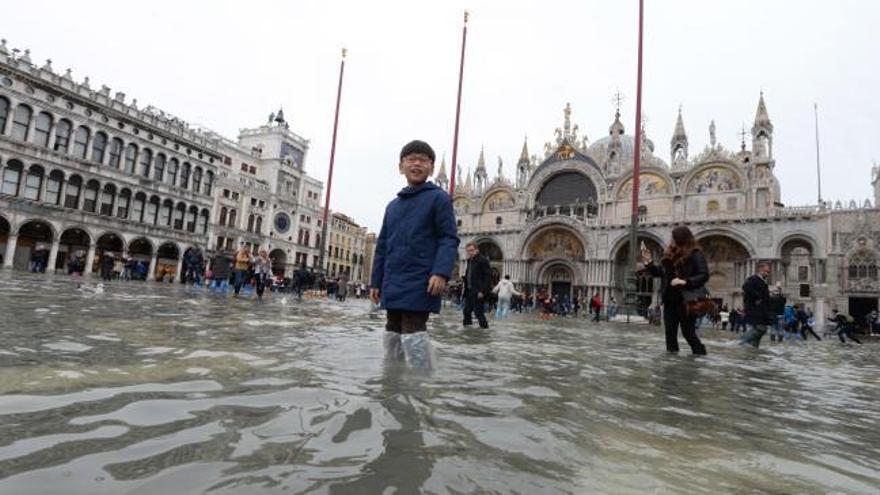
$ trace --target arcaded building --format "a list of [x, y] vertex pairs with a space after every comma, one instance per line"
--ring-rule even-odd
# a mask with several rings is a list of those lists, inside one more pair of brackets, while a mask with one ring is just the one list
[[304, 170], [309, 141], [291, 130], [282, 110], [271, 113], [265, 124], [242, 129], [234, 141], [208, 129], [192, 126], [169, 113], [150, 106], [145, 107], [106, 86], [92, 87], [88, 77], [75, 81], [70, 69], [59, 73], [49, 60], [41, 65], [32, 61], [29, 51], [9, 50], [4, 41], [0, 46], [0, 256], [4, 268], [63, 273], [74, 256], [83, 261], [85, 274], [96, 273], [105, 254], [135, 260], [143, 267], [148, 280], [181, 276], [185, 252], [196, 245], [210, 256], [219, 250], [233, 251], [243, 245], [255, 252], [262, 248], [270, 252], [276, 271], [289, 272], [293, 265], [317, 266], [319, 255], [323, 184]]
[[33, 62], [27, 50], [16, 56], [4, 44], [0, 45], [0, 215], [0, 254], [5, 268], [29, 269], [36, 253], [45, 253], [45, 271], [63, 270], [72, 255], [83, 257], [87, 274], [92, 272], [105, 254], [126, 255], [149, 265], [148, 277], [179, 271], [183, 253], [192, 246], [204, 245], [211, 217], [216, 174], [221, 159], [216, 143], [169, 114], [150, 107], [143, 108], [120, 92], [112, 93], [109, 87], [93, 88], [87, 78], [75, 82], [70, 70], [58, 72], [48, 60], [42, 65]]

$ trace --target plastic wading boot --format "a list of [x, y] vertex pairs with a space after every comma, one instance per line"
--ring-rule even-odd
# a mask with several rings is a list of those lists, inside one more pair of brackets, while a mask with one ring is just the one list
[[432, 369], [431, 348], [430, 340], [427, 331], [421, 331], [414, 333], [401, 335], [401, 339], [403, 350], [407, 364], [413, 369], [428, 370]]
[[404, 361], [405, 357], [401, 341], [401, 334], [395, 332], [387, 331], [384, 334], [384, 346], [386, 359], [394, 361]]

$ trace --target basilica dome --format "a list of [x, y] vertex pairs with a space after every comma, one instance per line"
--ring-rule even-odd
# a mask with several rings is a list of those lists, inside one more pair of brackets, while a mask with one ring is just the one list
[[[634, 158], [635, 140], [633, 136], [626, 134], [619, 134], [619, 153], [615, 158], [623, 170], [631, 168]], [[588, 149], [588, 154], [592, 157], [599, 163], [607, 163], [611, 161], [613, 136], [607, 136], [593, 142]], [[653, 155], [654, 151], [654, 142], [648, 138], [645, 138], [648, 155], [642, 157], [643, 165], [650, 165], [668, 168], [668, 165], [661, 159]]]

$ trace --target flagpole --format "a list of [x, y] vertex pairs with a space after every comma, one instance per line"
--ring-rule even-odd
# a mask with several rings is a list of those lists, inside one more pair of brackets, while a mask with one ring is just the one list
[[[637, 308], [636, 293], [638, 289], [638, 280], [637, 269], [639, 248], [637, 235], [639, 218], [640, 166], [642, 133], [641, 116], [642, 88], [643, 28], [643, 0], [639, 0], [638, 36], [637, 76], [636, 99], [636, 118], [632, 188], [631, 222], [629, 244], [629, 264], [632, 270], [629, 286], [630, 295], [627, 302], [630, 308]], [[632, 311], [628, 311], [628, 317]]]
[[343, 47], [340, 65], [338, 86], [332, 140], [328, 174], [327, 185], [322, 221], [322, 232], [321, 237], [318, 270], [323, 273], [325, 260], [328, 232], [328, 218], [331, 194], [335, 156], [338, 126], [345, 61], [347, 50]]
[[462, 94], [463, 76], [467, 30], [467, 23], [469, 14], [466, 10], [464, 13], [464, 23], [463, 25], [460, 64], [456, 110], [452, 155], [451, 174], [449, 189], [449, 195], [453, 196], [455, 191], [457, 154], [459, 131], [461, 99]]
[[818, 107], [817, 103], [814, 103], [815, 130], [816, 150], [817, 181], [818, 189], [818, 204], [821, 206], [823, 202], [821, 192], [821, 179], [820, 156], [819, 137], [818, 114]]

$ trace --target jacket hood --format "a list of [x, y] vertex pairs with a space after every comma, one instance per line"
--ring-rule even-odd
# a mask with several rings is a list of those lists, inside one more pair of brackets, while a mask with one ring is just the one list
[[412, 196], [425, 191], [433, 190], [439, 188], [432, 181], [427, 181], [417, 186], [407, 186], [400, 190], [397, 194], [401, 197]]

